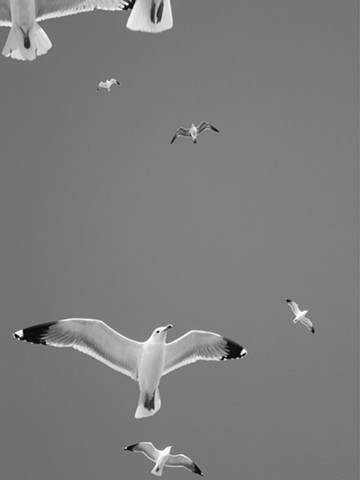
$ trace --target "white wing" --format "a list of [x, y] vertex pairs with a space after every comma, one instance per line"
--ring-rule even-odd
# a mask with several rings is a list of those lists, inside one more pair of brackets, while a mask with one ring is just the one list
[[299, 308], [298, 304], [293, 301], [289, 299], [286, 299], [287, 304], [288, 303], [292, 310], [296, 317], [297, 316], [302, 313], [301, 312]]
[[136, 452], [140, 452], [142, 453], [153, 462], [156, 462], [159, 456], [160, 452], [161, 451], [157, 450], [151, 442], [142, 442], [135, 444], [125, 448], [125, 450]]
[[119, 11], [128, 9], [130, 1], [124, 0], [51, 0], [36, 0], [36, 19], [39, 21], [57, 17], [65, 16], [92, 11], [96, 9], [104, 10]]
[[14, 333], [14, 337], [21, 340], [37, 344], [51, 345], [57, 347], [71, 347], [81, 352], [88, 354], [101, 362], [114, 369], [137, 380], [138, 370], [138, 365], [142, 350], [142, 343], [134, 341], [120, 334], [111, 328], [102, 321], [89, 319], [68, 319], [55, 322], [32, 326], [18, 331]]
[[194, 330], [189, 332], [173, 342], [166, 344], [164, 369], [162, 376], [170, 372], [181, 367], [199, 360], [224, 360], [234, 358], [239, 358], [244, 356], [248, 353], [242, 346], [222, 336], [215, 333], [203, 331], [196, 331]]
[[315, 330], [313, 324], [310, 319], [306, 317], [302, 317], [301, 319], [300, 317], [300, 322], [304, 325], [313, 333], [315, 333]]
[[183, 467], [189, 470], [194, 473], [196, 473], [200, 475], [204, 475], [203, 474], [198, 466], [188, 457], [184, 455], [180, 454], [178, 455], [170, 455], [167, 460], [165, 464], [165, 466], [170, 467]]
[[8, 0], [0, 0], [0, 26], [11, 26], [12, 22], [11, 23], [11, 18], [10, 1]]

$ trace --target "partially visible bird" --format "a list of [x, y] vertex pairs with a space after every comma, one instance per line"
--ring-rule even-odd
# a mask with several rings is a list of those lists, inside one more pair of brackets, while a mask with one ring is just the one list
[[288, 303], [296, 317], [292, 320], [295, 324], [299, 321], [304, 325], [305, 325], [314, 335], [315, 331], [313, 324], [310, 319], [305, 316], [308, 312], [308, 310], [300, 311], [298, 304], [297, 304], [293, 301], [288, 298], [284, 300]]
[[135, 452], [140, 452], [156, 464], [150, 473], [161, 477], [164, 466], [169, 467], [183, 467], [196, 474], [203, 476], [203, 474], [199, 467], [188, 457], [182, 454], [176, 455], [169, 454], [173, 446], [169, 446], [162, 450], [157, 450], [151, 442], [142, 442], [128, 446], [123, 450]]
[[178, 136], [183, 136], [192, 137], [192, 140], [195, 145], [197, 142], [197, 136], [205, 130], [211, 130], [219, 133], [219, 130], [209, 123], [207, 122], [202, 122], [196, 127], [193, 123], [190, 128], [188, 128], [180, 127], [175, 133], [170, 143], [172, 144]]
[[113, 11], [132, 10], [127, 23], [127, 27], [132, 30], [138, 30], [155, 33], [168, 29], [172, 27], [172, 18], [170, 0], [0, 0], [0, 26], [11, 27], [8, 37], [2, 52], [4, 56], [19, 60], [33, 60], [38, 56], [46, 54], [53, 45], [44, 30], [39, 26], [37, 22], [48, 19], [92, 11], [96, 9]]
[[100, 81], [97, 88], [97, 89], [99, 92], [100, 88], [108, 89], [107, 90], [109, 93], [110, 91], [111, 86], [115, 84], [120, 85], [120, 81], [119, 83], [115, 78], [111, 78], [110, 80], [106, 80], [105, 82]]
[[156, 328], [147, 341], [143, 342], [134, 341], [118, 333], [102, 321], [91, 319], [73, 318], [33, 326], [18, 331], [13, 334], [14, 338], [37, 344], [49, 345], [57, 347], [71, 347], [89, 355], [117, 371], [129, 376], [139, 384], [140, 394], [135, 418], [139, 418], [151, 416], [159, 410], [161, 405], [159, 390], [159, 385], [161, 377], [185, 365], [201, 360], [224, 360], [243, 357], [248, 353], [242, 346], [218, 334], [204, 331], [192, 330], [171, 343], [166, 343], [166, 335], [172, 324]]
[[151, 33], [158, 33], [172, 28], [173, 24], [171, 5], [170, 0], [133, 0], [132, 11], [127, 22], [127, 26], [130, 30], [141, 31]]

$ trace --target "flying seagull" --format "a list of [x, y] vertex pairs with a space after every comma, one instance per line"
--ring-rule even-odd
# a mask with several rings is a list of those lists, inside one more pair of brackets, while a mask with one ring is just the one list
[[201, 360], [224, 360], [243, 357], [248, 353], [243, 347], [229, 339], [218, 334], [204, 331], [192, 330], [171, 343], [165, 343], [167, 334], [172, 325], [156, 328], [147, 341], [139, 342], [128, 338], [118, 333], [101, 320], [73, 318], [32, 326], [18, 331], [13, 334], [14, 338], [37, 344], [49, 345], [57, 347], [71, 347], [89, 355], [117, 371], [129, 376], [139, 384], [140, 394], [135, 418], [149, 417], [160, 409], [161, 403], [158, 389], [161, 377], [185, 365]]
[[196, 474], [203, 476], [203, 474], [199, 467], [188, 457], [182, 454], [176, 455], [171, 455], [170, 452], [173, 446], [169, 446], [162, 450], [157, 450], [151, 442], [141, 442], [124, 448], [126, 451], [139, 452], [143, 453], [148, 458], [156, 464], [150, 473], [161, 477], [164, 466], [169, 467], [183, 467]]
[[296, 325], [297, 321], [299, 321], [304, 325], [305, 325], [314, 335], [315, 331], [313, 324], [310, 319], [305, 316], [308, 312], [308, 310], [300, 311], [298, 304], [297, 304], [293, 301], [289, 299], [284, 300], [288, 303], [292, 310], [295, 315], [295, 317], [293, 321]]
[[178, 136], [183, 136], [192, 137], [192, 140], [195, 145], [197, 142], [197, 136], [205, 130], [211, 130], [219, 133], [219, 130], [207, 122], [202, 122], [196, 127], [193, 123], [190, 128], [187, 128], [181, 127], [177, 129], [170, 143], [172, 144]]
[[156, 33], [172, 27], [171, 5], [169, 0], [0, 0], [0, 26], [10, 27], [10, 31], [2, 52], [4, 56], [19, 60], [33, 60], [38, 56], [46, 54], [53, 45], [47, 35], [37, 22], [47, 19], [92, 11], [96, 9], [113, 11], [132, 10], [127, 23], [127, 27], [132, 30], [138, 30]]
[[115, 84], [120, 85], [120, 81], [119, 83], [115, 78], [111, 78], [110, 80], [106, 80], [105, 82], [100, 81], [97, 88], [98, 92], [101, 88], [107, 89], [108, 92], [110, 92], [110, 89], [113, 84]]

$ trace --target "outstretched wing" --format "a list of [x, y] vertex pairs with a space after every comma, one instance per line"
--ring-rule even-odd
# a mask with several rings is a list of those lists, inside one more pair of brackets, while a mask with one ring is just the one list
[[183, 467], [187, 469], [196, 474], [203, 476], [203, 474], [199, 467], [188, 457], [184, 455], [180, 454], [178, 455], [170, 455], [167, 460], [165, 464], [165, 466], [170, 467]]
[[65, 16], [92, 11], [96, 9], [104, 10], [119, 11], [125, 10], [132, 8], [133, 2], [125, 0], [36, 0], [36, 17], [37, 21], [58, 17]]
[[197, 129], [199, 134], [205, 130], [208, 129], [212, 130], [219, 133], [219, 130], [210, 124], [211, 123], [206, 122], [202, 122], [198, 125]]
[[164, 369], [162, 375], [165, 375], [170, 372], [181, 367], [199, 360], [215, 361], [216, 360], [225, 360], [235, 358], [240, 358], [246, 355], [247, 351], [240, 345], [218, 334], [210, 332], [193, 330], [189, 332], [173, 342], [166, 344]]
[[177, 129], [170, 143], [172, 144], [178, 136], [191, 136], [189, 129], [188, 129], [181, 127]]
[[306, 317], [302, 317], [301, 319], [300, 317], [300, 322], [304, 325], [314, 334], [315, 334], [315, 330], [313, 324], [310, 319]]
[[301, 312], [299, 308], [298, 304], [293, 301], [289, 299], [284, 300], [288, 303], [292, 310], [296, 317], [297, 316], [302, 313]]
[[129, 446], [124, 449], [128, 451], [139, 452], [143, 453], [146, 457], [150, 459], [151, 461], [156, 462], [159, 456], [160, 452], [161, 451], [157, 450], [151, 442], [139, 442], [141, 443], [134, 444]]
[[138, 373], [138, 365], [142, 350], [142, 343], [131, 340], [115, 331], [102, 321], [90, 319], [67, 319], [54, 322], [37, 325], [20, 330], [13, 334], [14, 338], [33, 343], [53, 346], [58, 347], [71, 347], [79, 351], [91, 356], [110, 367], [136, 380]]
[[0, 0], [0, 26], [10, 26], [12, 25], [11, 16], [10, 1], [5, 0]]

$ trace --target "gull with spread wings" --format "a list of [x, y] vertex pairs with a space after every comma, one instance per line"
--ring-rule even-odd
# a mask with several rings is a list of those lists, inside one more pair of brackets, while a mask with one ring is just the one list
[[292, 320], [295, 324], [299, 321], [304, 325], [305, 325], [314, 335], [315, 331], [313, 324], [310, 319], [306, 317], [308, 310], [301, 311], [299, 308], [298, 304], [288, 298], [284, 300], [288, 303], [296, 317]]
[[248, 353], [242, 346], [231, 340], [215, 333], [197, 330], [192, 330], [171, 343], [166, 343], [166, 335], [172, 324], [156, 328], [147, 341], [140, 342], [127, 338], [114, 330], [102, 321], [93, 319], [72, 318], [33, 326], [18, 331], [13, 334], [14, 338], [28, 342], [59, 347], [71, 347], [91, 356], [110, 367], [130, 377], [139, 384], [140, 394], [135, 418], [139, 418], [151, 416], [159, 410], [161, 405], [159, 390], [159, 385], [161, 377], [181, 367], [199, 360], [224, 360], [243, 357]]
[[138, 30], [146, 32], [155, 33], [171, 28], [173, 23], [171, 9], [170, 0], [0, 0], [0, 26], [10, 27], [10, 31], [2, 52], [4, 56], [19, 60], [33, 60], [38, 56], [46, 54], [53, 45], [44, 30], [39, 26], [38, 21], [92, 11], [96, 9], [113, 11], [132, 10], [127, 23], [127, 27], [132, 30]]
[[120, 81], [119, 83], [115, 78], [111, 78], [110, 80], [106, 80], [105, 82], [100, 81], [97, 88], [98, 92], [100, 89], [100, 88], [107, 89], [108, 92], [110, 92], [110, 89], [112, 85], [117, 84], [115, 85], [120, 85]]
[[202, 122], [196, 127], [193, 123], [190, 128], [186, 128], [182, 127], [178, 128], [173, 137], [170, 143], [172, 144], [178, 136], [184, 136], [191, 137], [194, 144], [198, 143], [197, 142], [197, 136], [201, 133], [206, 130], [211, 130], [219, 133], [219, 130], [209, 123], [207, 122]]
[[164, 466], [169, 467], [183, 467], [196, 474], [203, 476], [203, 474], [199, 467], [188, 457], [182, 454], [174, 455], [170, 453], [172, 446], [169, 446], [162, 450], [157, 450], [151, 442], [142, 442], [128, 446], [123, 450], [135, 452], [140, 452], [156, 464], [150, 473], [161, 477]]

